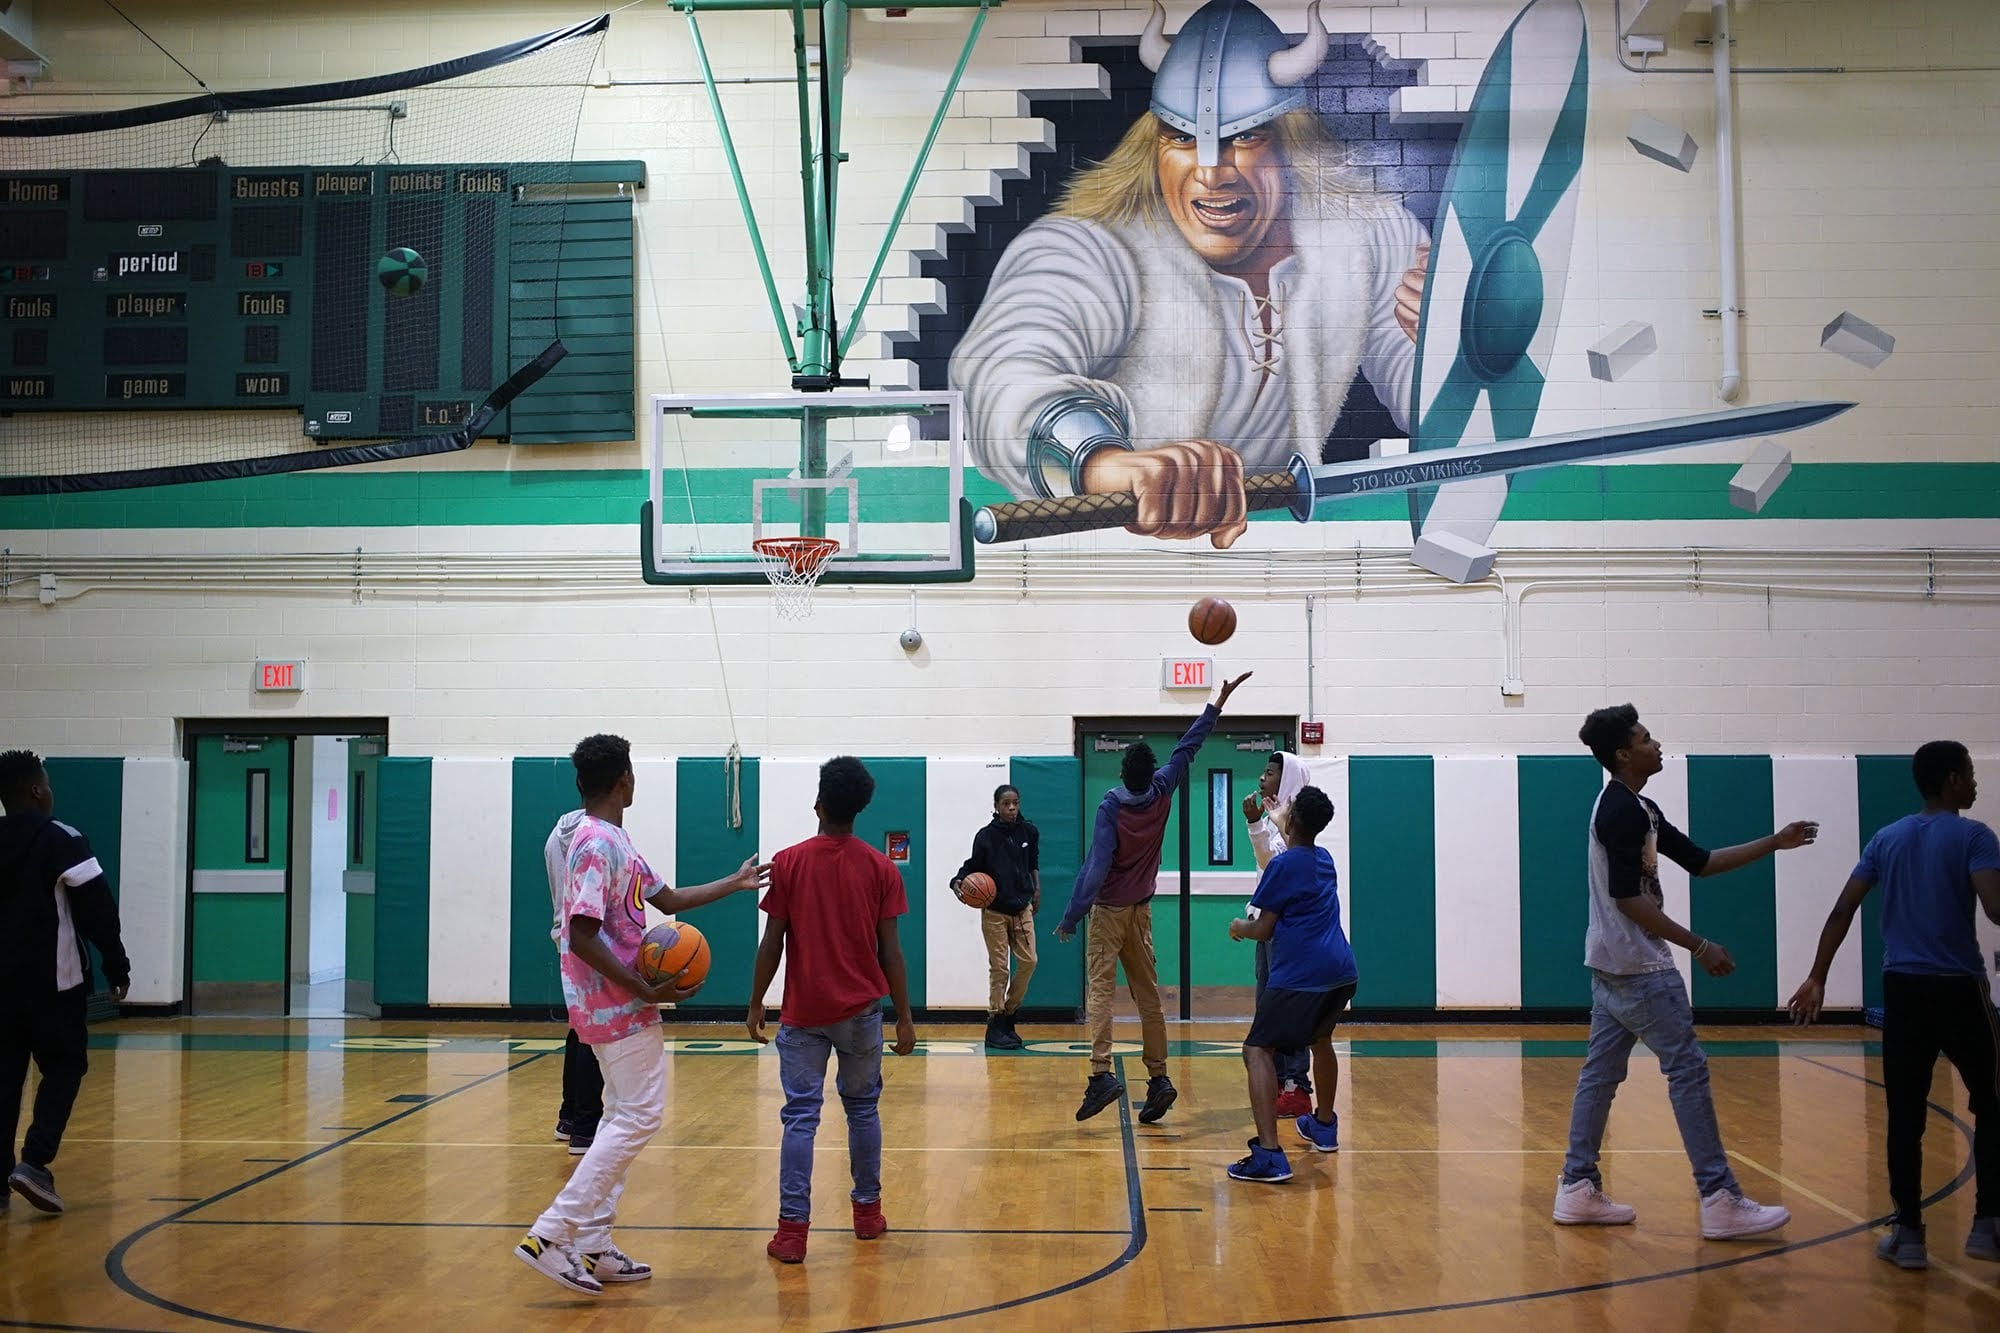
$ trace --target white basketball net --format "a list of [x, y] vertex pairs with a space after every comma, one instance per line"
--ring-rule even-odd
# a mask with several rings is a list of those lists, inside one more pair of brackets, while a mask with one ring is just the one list
[[772, 586], [775, 606], [782, 619], [798, 620], [810, 617], [813, 611], [814, 593], [820, 577], [832, 557], [839, 549], [839, 542], [831, 538], [801, 538], [758, 539], [751, 544]]

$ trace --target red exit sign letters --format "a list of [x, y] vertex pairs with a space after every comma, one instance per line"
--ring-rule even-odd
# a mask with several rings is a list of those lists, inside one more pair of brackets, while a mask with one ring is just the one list
[[1162, 677], [1162, 689], [1196, 689], [1206, 691], [1211, 687], [1212, 659], [1204, 658], [1163, 658]]
[[301, 692], [304, 688], [304, 662], [300, 660], [260, 660], [255, 663], [254, 686], [256, 692]]

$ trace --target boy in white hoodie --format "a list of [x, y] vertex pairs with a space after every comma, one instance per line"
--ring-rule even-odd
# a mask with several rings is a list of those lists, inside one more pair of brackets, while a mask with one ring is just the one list
[[[1264, 871], [1273, 857], [1287, 849], [1287, 819], [1293, 800], [1309, 780], [1308, 770], [1299, 755], [1275, 750], [1259, 781], [1257, 793], [1245, 797], [1242, 807], [1259, 873]], [[1292, 1118], [1313, 1111], [1309, 1048], [1277, 1050], [1276, 1057], [1280, 1087], [1276, 1108], [1279, 1117]], [[1255, 994], [1260, 1001], [1267, 984], [1270, 964], [1269, 941], [1256, 941], [1255, 968]]]

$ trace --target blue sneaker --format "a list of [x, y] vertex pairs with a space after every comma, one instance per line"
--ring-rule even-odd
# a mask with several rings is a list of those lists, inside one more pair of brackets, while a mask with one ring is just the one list
[[1332, 1123], [1321, 1123], [1314, 1114], [1301, 1115], [1294, 1121], [1298, 1136], [1316, 1150], [1323, 1153], [1333, 1153], [1339, 1151], [1337, 1112]]
[[1248, 1141], [1249, 1155], [1227, 1167], [1230, 1178], [1242, 1181], [1269, 1183], [1281, 1183], [1293, 1177], [1289, 1162], [1281, 1149], [1263, 1147], [1256, 1137]]

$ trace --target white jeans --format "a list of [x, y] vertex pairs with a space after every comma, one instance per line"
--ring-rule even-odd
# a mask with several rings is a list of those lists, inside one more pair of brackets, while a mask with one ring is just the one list
[[592, 1047], [604, 1074], [604, 1113], [591, 1146], [575, 1167], [567, 1184], [531, 1230], [545, 1240], [574, 1245], [583, 1253], [599, 1253], [611, 1247], [611, 1230], [630, 1164], [660, 1128], [663, 1118], [665, 1066], [663, 1034], [659, 1025], [651, 1025], [608, 1045]]

